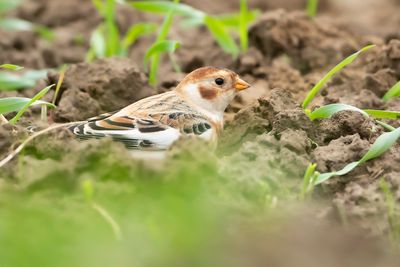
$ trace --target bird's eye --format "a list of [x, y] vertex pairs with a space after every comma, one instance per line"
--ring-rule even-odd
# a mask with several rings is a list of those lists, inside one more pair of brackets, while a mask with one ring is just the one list
[[215, 83], [218, 85], [223, 85], [224, 83], [224, 79], [222, 78], [217, 78], [216, 80], [215, 78]]

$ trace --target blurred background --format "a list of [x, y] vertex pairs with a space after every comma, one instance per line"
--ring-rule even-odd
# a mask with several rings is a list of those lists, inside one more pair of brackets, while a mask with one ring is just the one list
[[[232, 68], [253, 85], [252, 89], [238, 97], [226, 112], [226, 128], [215, 153], [199, 140], [183, 139], [176, 144], [163, 164], [134, 161], [123, 145], [107, 140], [76, 141], [66, 130], [36, 139], [15, 159], [0, 170], [0, 266], [275, 266], [399, 266], [400, 219], [399, 206], [400, 192], [399, 143], [382, 157], [357, 169], [352, 173], [311, 189], [304, 187], [304, 173], [311, 162], [317, 162], [320, 173], [336, 170], [362, 157], [383, 130], [361, 115], [347, 113], [313, 125], [305, 115], [299, 104], [312, 86], [336, 63], [368, 44], [378, 45], [331, 81], [329, 91], [324, 89], [315, 104], [346, 103], [362, 108], [400, 109], [399, 99], [385, 102], [380, 98], [400, 77], [400, 0], [324, 0], [316, 1], [294, 0], [247, 0], [244, 37], [240, 22], [245, 1], [189, 0], [180, 2], [189, 5], [191, 14], [204, 14], [217, 21], [213, 28], [185, 15], [185, 10], [175, 15], [164, 41], [170, 41], [156, 60], [153, 54], [146, 63], [149, 48], [159, 39], [169, 12], [149, 12], [134, 5], [139, 1], [89, 0], [0, 0], [0, 65], [7, 63], [25, 67], [21, 72], [4, 71], [0, 73], [0, 97], [31, 97], [48, 85], [56, 83], [66, 74], [58, 93], [54, 88], [42, 99], [56, 104], [46, 121], [40, 119], [40, 107], [30, 109], [16, 125], [5, 125], [0, 127], [0, 154], [2, 159], [32, 131], [49, 123], [76, 121], [118, 109], [142, 98], [171, 89], [187, 73], [206, 64]], [[392, 125], [399, 128], [399, 120], [393, 120]], [[4, 115], [9, 120], [14, 113]]]

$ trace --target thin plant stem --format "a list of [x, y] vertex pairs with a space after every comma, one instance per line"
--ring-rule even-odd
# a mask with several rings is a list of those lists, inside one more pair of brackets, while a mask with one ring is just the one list
[[43, 104], [45, 105], [41, 105], [41, 121], [46, 122], [47, 122], [47, 105]]
[[71, 125], [86, 122], [84, 121], [80, 121], [78, 122], [73, 122], [54, 125], [53, 125], [36, 133], [29, 137], [24, 141], [13, 151], [6, 157], [0, 161], [0, 168], [12, 160], [15, 156], [19, 154], [28, 143], [37, 137], [44, 134], [56, 129], [64, 127]]
[[93, 209], [97, 211], [105, 220], [111, 227], [115, 236], [118, 241], [122, 240], [122, 234], [121, 229], [119, 225], [113, 218], [109, 213], [108, 211], [98, 204], [93, 201], [92, 201], [91, 205]]
[[54, 106], [57, 99], [61, 86], [64, 80], [65, 74], [67, 67], [67, 65], [64, 65], [61, 69], [59, 74], [59, 78], [56, 87], [52, 102], [53, 105], [54, 103]]

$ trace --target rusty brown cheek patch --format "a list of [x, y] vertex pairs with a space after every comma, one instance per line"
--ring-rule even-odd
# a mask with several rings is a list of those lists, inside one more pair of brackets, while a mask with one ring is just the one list
[[212, 89], [201, 87], [200, 86], [199, 90], [201, 97], [208, 100], [212, 100], [212, 99], [216, 98], [218, 93], [216, 89]]

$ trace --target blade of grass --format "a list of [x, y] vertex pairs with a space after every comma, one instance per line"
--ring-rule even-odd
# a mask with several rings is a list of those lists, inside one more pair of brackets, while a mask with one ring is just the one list
[[102, 16], [105, 16], [104, 9], [104, 5], [103, 0], [92, 0], [93, 5]]
[[162, 41], [154, 43], [147, 51], [144, 60], [144, 65], [147, 67], [149, 61], [155, 54], [168, 53], [173, 53], [176, 49], [180, 47], [180, 43], [176, 41], [164, 40], [166, 41]]
[[41, 70], [37, 71], [28, 71], [22, 74], [23, 75], [18, 75], [10, 73], [0, 73], [0, 91], [5, 91], [22, 89], [31, 87], [35, 86], [37, 80], [44, 78], [47, 76], [47, 70]]
[[[32, 100], [28, 98], [18, 97], [9, 97], [7, 98], [0, 98], [0, 114], [6, 114], [12, 112], [14, 112], [20, 110]], [[34, 101], [36, 102], [31, 103], [31, 106], [38, 105], [47, 105], [53, 108], [56, 107], [51, 103], [40, 100]]]
[[0, 28], [1, 28], [8, 31], [30, 31], [34, 29], [34, 25], [30, 22], [24, 20], [13, 18], [8, 18], [6, 19], [0, 19]]
[[43, 89], [31, 99], [30, 100], [28, 103], [26, 103], [10, 121], [11, 124], [15, 124], [26, 111], [33, 103], [43, 97], [54, 85], [55, 84], [48, 86], [47, 87]]
[[161, 1], [132, 1], [128, 3], [136, 9], [142, 11], [156, 13], [169, 14], [170, 10], [174, 10], [175, 14], [195, 18], [202, 19], [205, 17], [205, 13], [186, 4], [181, 4], [177, 2]]
[[376, 46], [374, 45], [368, 45], [355, 53], [346, 58], [329, 71], [308, 93], [302, 104], [303, 109], [306, 109], [314, 98], [317, 93], [318, 93], [331, 77], [335, 74], [354, 61], [361, 53], [366, 51]]
[[34, 29], [42, 38], [47, 40], [49, 41], [53, 41], [55, 38], [55, 33], [51, 28], [40, 25], [35, 25]]
[[59, 124], [54, 124], [38, 132], [36, 132], [25, 140], [14, 150], [4, 158], [0, 161], [0, 168], [2, 168], [24, 149], [27, 144], [39, 136], [40, 136], [49, 132], [56, 129], [63, 128], [80, 123], [87, 122], [85, 121], [80, 121], [76, 122], [72, 122]]
[[309, 17], [315, 17], [317, 13], [318, 7], [318, 2], [320, 1], [316, 0], [308, 0], [307, 2], [306, 11]]
[[392, 126], [384, 122], [377, 120], [375, 120], [376, 123], [380, 125], [384, 128], [390, 131], [395, 131], [393, 130], [397, 129]]
[[353, 162], [345, 166], [342, 170], [326, 173], [319, 174], [317, 178], [315, 183], [316, 185], [326, 181], [334, 176], [339, 176], [344, 175], [350, 172], [355, 168], [365, 162], [373, 159], [381, 155], [386, 152], [389, 148], [395, 144], [400, 137], [400, 127], [393, 131], [385, 133], [378, 137], [374, 143], [367, 152], [359, 161]]
[[336, 103], [338, 104], [330, 104], [316, 109], [312, 112], [309, 115], [309, 116], [311, 120], [320, 119], [330, 118], [332, 116], [336, 113], [342, 111], [348, 110], [355, 111], [362, 113], [363, 115], [367, 117], [368, 116], [367, 112], [364, 111], [356, 107], [346, 104]]
[[381, 178], [379, 185], [381, 190], [384, 194], [385, 202], [387, 210], [387, 215], [388, 223], [390, 227], [389, 231], [389, 235], [390, 239], [394, 244], [398, 244], [398, 242], [400, 238], [400, 217], [398, 212], [396, 212], [396, 198], [388, 182], [386, 182], [384, 178]]
[[[239, 14], [236, 13], [232, 14], [228, 14], [218, 15], [214, 17], [225, 25], [225, 26], [234, 28], [238, 28], [239, 27], [241, 22], [240, 22], [242, 14], [240, 12]], [[260, 11], [258, 10], [247, 10], [247, 12], [245, 18], [246, 18], [245, 22], [247, 25], [251, 23], [260, 15]]]
[[7, 64], [2, 64], [1, 66], [0, 64], [0, 68], [11, 70], [18, 71], [23, 69], [25, 67], [17, 66], [19, 65]]
[[[172, 7], [169, 11], [169, 12], [165, 18], [162, 25], [157, 38], [156, 41], [157, 42], [165, 41], [172, 23], [174, 15], [174, 7]], [[160, 54], [154, 54], [152, 58], [151, 59], [149, 77], [149, 83], [154, 86], [157, 82], [157, 75], [158, 67], [160, 59]], [[175, 4], [179, 3], [179, 0], [173, 0]]]
[[[100, 27], [96, 29], [92, 34], [90, 42], [91, 50], [94, 57], [98, 58], [102, 58], [106, 56], [106, 42], [103, 31], [102, 27]], [[87, 57], [88, 61], [90, 61], [94, 59], [89, 56]]]
[[388, 100], [394, 97], [400, 96], [400, 81], [398, 82], [390, 89], [389, 90], [383, 97], [384, 102], [385, 101], [389, 101]]
[[400, 117], [400, 112], [394, 111], [378, 110], [368, 109], [364, 109], [365, 112], [371, 116], [378, 119], [393, 119], [391, 120], [399, 119]]
[[31, 79], [24, 78], [23, 76], [20, 76], [8, 73], [0, 73], [0, 91], [10, 91], [15, 90], [32, 87], [35, 85], [35, 81]]
[[309, 166], [308, 166], [303, 178], [303, 182], [300, 194], [300, 199], [304, 200], [309, 193], [313, 190], [315, 180], [318, 174], [315, 171], [317, 164], [313, 163], [310, 163]]
[[12, 0], [14, 1], [6, 0], [0, 0], [0, 15], [9, 11], [16, 8], [20, 4], [21, 0]]
[[239, 35], [241, 48], [242, 52], [246, 52], [248, 48], [248, 32], [247, 13], [248, 13], [247, 0], [240, 0], [240, 10], [239, 29]]
[[235, 58], [239, 55], [239, 50], [234, 40], [233, 39], [226, 30], [223, 24], [219, 20], [215, 18], [210, 16], [206, 16], [204, 20], [205, 24], [215, 39], [224, 51], [230, 54]]
[[123, 39], [121, 44], [122, 48], [123, 54], [127, 54], [127, 51], [130, 46], [135, 43], [138, 38], [142, 36], [148, 35], [154, 33], [157, 29], [157, 25], [153, 23], [140, 23], [136, 24], [131, 27], [130, 28], [127, 33]]
[[115, 21], [116, 4], [115, 0], [106, 0], [105, 14], [107, 15], [105, 16], [106, 22], [106, 31], [107, 35], [106, 46], [106, 51], [107, 56], [110, 56], [117, 55], [119, 51], [119, 46], [120, 42], [119, 37], [119, 31]]
[[68, 67], [67, 65], [63, 65], [59, 73], [59, 78], [56, 87], [52, 102], [52, 104], [56, 105], [55, 104], [55, 103], [57, 99], [59, 92], [60, 89], [64, 79], [65, 75], [65, 73]]
[[121, 229], [119, 225], [106, 209], [104, 208], [93, 200], [94, 193], [94, 189], [93, 184], [91, 180], [86, 180], [82, 183], [81, 187], [85, 197], [88, 202], [91, 206], [110, 226], [115, 236], [118, 241], [122, 240], [122, 234]]

